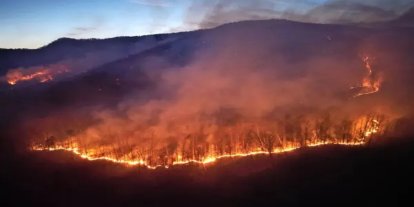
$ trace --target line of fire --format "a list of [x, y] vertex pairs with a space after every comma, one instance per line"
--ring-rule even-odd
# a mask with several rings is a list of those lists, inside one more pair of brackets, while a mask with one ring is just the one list
[[[139, 146], [130, 143], [128, 138], [119, 139], [115, 142], [106, 143], [85, 143], [83, 135], [68, 135], [64, 139], [53, 136], [48, 137], [44, 142], [33, 145], [31, 150], [44, 150], [51, 151], [62, 150], [71, 152], [87, 160], [103, 160], [130, 165], [141, 165], [153, 169], [159, 167], [166, 167], [191, 163], [209, 164], [221, 158], [232, 157], [241, 157], [262, 154], [270, 155], [294, 150], [303, 147], [314, 147], [327, 144], [348, 145], [354, 146], [366, 144], [385, 133], [389, 126], [386, 117], [376, 114], [372, 114], [353, 120], [343, 120], [339, 123], [334, 123], [329, 116], [315, 122], [297, 116], [294, 120], [287, 120], [283, 126], [268, 124], [243, 123], [233, 127], [223, 127], [217, 130], [215, 134], [207, 134], [202, 130], [197, 133], [188, 134], [178, 142], [160, 146], [156, 142], [156, 131], [141, 139], [151, 140], [148, 145]], [[208, 142], [215, 137], [219, 137], [220, 142], [214, 143]], [[70, 131], [66, 134], [74, 133]]]

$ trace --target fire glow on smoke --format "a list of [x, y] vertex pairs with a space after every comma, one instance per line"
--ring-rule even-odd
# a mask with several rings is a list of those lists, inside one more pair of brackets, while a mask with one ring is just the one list
[[[86, 160], [104, 160], [121, 164], [145, 166], [151, 169], [191, 163], [208, 164], [223, 158], [240, 157], [262, 154], [275, 154], [294, 150], [303, 147], [312, 147], [329, 144], [357, 146], [363, 145], [384, 134], [390, 124], [390, 120], [382, 113], [367, 111], [350, 115], [345, 115], [340, 112], [324, 112], [319, 110], [298, 112], [292, 111], [276, 114], [266, 114], [262, 117], [240, 114], [234, 109], [221, 109], [217, 112], [206, 114], [192, 108], [187, 108], [182, 111], [182, 105], [194, 107], [199, 105], [205, 111], [205, 102], [193, 102], [208, 96], [198, 92], [193, 93], [194, 84], [188, 84], [192, 87], [183, 87], [184, 91], [178, 102], [168, 104], [153, 102], [147, 105], [138, 107], [133, 105], [130, 117], [125, 119], [117, 115], [103, 114], [99, 123], [85, 129], [63, 130], [53, 133], [48, 132], [37, 138], [31, 149], [37, 151], [52, 151], [61, 150], [71, 152]], [[360, 85], [351, 88], [354, 98], [379, 92], [381, 81], [374, 73], [371, 59], [367, 57], [362, 59], [367, 73]], [[214, 95], [230, 86], [226, 78], [208, 87], [202, 86], [201, 88]], [[194, 79], [195, 84], [202, 83], [204, 79], [199, 80], [197, 75]], [[256, 98], [259, 91], [253, 90], [251, 95]], [[229, 103], [238, 104], [238, 101], [230, 100]], [[211, 79], [223, 77], [214, 75]], [[231, 75], [231, 83], [236, 79]], [[252, 86], [258, 85], [254, 81]]]

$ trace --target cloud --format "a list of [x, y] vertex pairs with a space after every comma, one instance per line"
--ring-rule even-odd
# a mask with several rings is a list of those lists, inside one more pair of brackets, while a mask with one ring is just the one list
[[347, 24], [388, 21], [395, 18], [412, 3], [405, 0], [399, 0], [394, 3], [382, 0], [370, 0], [362, 2], [354, 0], [344, 1], [346, 0], [329, 0], [322, 4], [315, 1], [303, 0], [294, 2], [282, 0], [269, 1], [265, 0], [254, 1], [246, 0], [206, 1], [201, 0], [192, 3], [187, 12], [184, 20], [184, 25], [191, 28], [211, 28], [226, 23], [247, 20], [272, 19], [285, 19], [295, 21], [317, 23], [332, 23]]
[[397, 13], [400, 13], [409, 8], [414, 6], [414, 1], [410, 0], [392, 0], [394, 1], [386, 0], [366, 0], [362, 1], [358, 0], [331, 0], [326, 3], [335, 2], [342, 2], [350, 4], [363, 4], [374, 7], [378, 7], [382, 9], [387, 10], [393, 11]]
[[406, 12], [400, 15], [399, 17], [389, 23], [396, 25], [403, 26], [414, 26], [414, 7], [412, 7]]
[[66, 36], [71, 37], [81, 37], [84, 35], [92, 34], [92, 33], [97, 31], [98, 30], [102, 27], [104, 23], [104, 19], [101, 17], [96, 17], [91, 24], [87, 25], [77, 26], [71, 29], [66, 35]]
[[171, 4], [169, 2], [162, 0], [129, 0], [130, 3], [139, 4], [144, 6], [159, 7], [171, 7]]
[[76, 27], [70, 32], [66, 34], [71, 37], [76, 36], [77, 36], [87, 33], [93, 32], [93, 31], [97, 30], [97, 28], [93, 26], [88, 27], [81, 26], [77, 27]]
[[213, 2], [209, 1], [198, 1], [193, 3], [188, 9], [184, 23], [190, 26], [195, 26], [199, 28], [209, 28], [217, 26], [225, 23], [246, 20], [254, 20], [261, 19], [278, 18], [280, 15], [280, 13], [274, 9], [276, 4], [272, 1], [256, 1], [242, 0], [238, 1], [232, 0], [226, 1], [217, 1]]
[[393, 11], [384, 9], [384, 8], [363, 3], [351, 2], [341, 1], [332, 1], [325, 4], [317, 7], [309, 11], [302, 19], [308, 19], [308, 21], [320, 23], [349, 23], [372, 22], [377, 22], [389, 20], [395, 18], [397, 15]]

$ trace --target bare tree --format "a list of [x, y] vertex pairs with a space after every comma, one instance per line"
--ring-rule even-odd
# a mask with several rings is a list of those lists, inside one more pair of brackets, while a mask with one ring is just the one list
[[265, 132], [261, 131], [257, 126], [254, 134], [258, 143], [262, 150], [267, 151], [269, 155], [271, 155], [273, 151], [275, 144], [278, 138], [276, 135], [269, 132]]

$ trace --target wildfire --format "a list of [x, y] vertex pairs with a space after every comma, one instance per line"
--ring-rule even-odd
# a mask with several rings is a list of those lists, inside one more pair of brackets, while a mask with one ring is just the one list
[[[260, 150], [243, 153], [239, 153], [218, 155], [209, 155], [199, 160], [194, 159], [182, 160], [180, 156], [177, 157], [176, 160], [171, 163], [171, 165], [152, 165], [144, 160], [140, 159], [120, 159], [108, 156], [97, 156], [92, 153], [84, 152], [78, 147], [74, 147], [58, 146], [50, 147], [34, 146], [31, 150], [38, 151], [67, 151], [73, 153], [77, 155], [81, 158], [91, 161], [103, 160], [121, 164], [126, 164], [132, 166], [138, 165], [146, 167], [150, 169], [155, 169], [161, 167], [168, 168], [171, 166], [180, 165], [184, 165], [192, 163], [205, 165], [213, 163], [221, 159], [227, 158], [231, 158], [244, 157], [258, 155], [265, 155], [270, 153], [267, 151]], [[306, 147], [316, 147], [324, 145], [338, 145], [355, 146], [362, 145], [366, 142], [358, 141], [360, 142], [344, 142], [340, 141], [336, 142], [328, 141], [324, 142], [322, 141], [313, 143], [309, 143]], [[270, 154], [276, 154], [293, 151], [302, 147], [299, 145], [286, 146], [288, 147], [278, 148], [274, 149]]]
[[372, 120], [371, 125], [364, 133], [365, 137], [368, 137], [374, 134], [378, 133], [378, 132], [380, 129], [380, 123], [376, 120]]
[[[304, 147], [315, 147], [323, 145], [339, 145], [356, 146], [363, 145], [375, 136], [381, 134], [384, 127], [384, 120], [379, 116], [366, 116], [355, 121], [351, 127], [348, 122], [334, 131], [329, 129], [324, 132], [318, 132], [312, 129], [312, 135], [303, 137], [289, 138], [273, 135], [268, 132], [262, 131], [257, 131], [252, 137], [256, 140], [251, 140], [250, 145], [248, 135], [237, 140], [232, 140], [230, 144], [226, 144], [225, 149], [220, 149], [219, 144], [207, 143], [188, 143], [183, 142], [177, 144], [183, 147], [170, 151], [166, 148], [153, 149], [153, 146], [146, 146], [145, 149], [128, 145], [124, 146], [118, 143], [118, 148], [111, 145], [100, 145], [88, 146], [83, 144], [80, 137], [72, 137], [63, 141], [57, 142], [48, 139], [39, 144], [32, 145], [31, 150], [38, 151], [67, 151], [73, 153], [83, 159], [91, 161], [102, 160], [133, 166], [144, 166], [150, 169], [155, 169], [161, 167], [168, 168], [171, 166], [184, 165], [192, 163], [197, 164], [206, 165], [214, 163], [221, 159], [242, 157], [258, 155], [277, 154], [292, 151]], [[337, 133], [335, 138], [332, 133]], [[190, 146], [185, 148], [186, 144]]]
[[364, 56], [362, 59], [365, 68], [367, 72], [366, 76], [364, 77], [361, 84], [357, 86], [351, 87], [351, 90], [358, 90], [358, 92], [353, 96], [356, 97], [376, 93], [380, 90], [381, 82], [382, 84], [382, 79], [379, 75], [374, 73], [372, 64], [373, 60], [373, 59], [368, 56]]
[[36, 80], [41, 83], [44, 83], [50, 81], [54, 79], [54, 75], [66, 72], [68, 72], [68, 69], [64, 68], [56, 69], [54, 70], [46, 68], [40, 67], [41, 68], [31, 69], [14, 69], [9, 71], [6, 75], [6, 79], [7, 83], [11, 85], [15, 85], [19, 82], [34, 80]]
[[31, 74], [25, 75], [23, 75], [20, 71], [16, 71], [8, 74], [7, 77], [7, 81], [10, 85], [14, 85], [18, 82], [21, 81], [25, 81], [34, 79], [38, 79], [40, 83], [41, 82], [46, 82], [53, 79], [52, 75], [47, 71], [49, 70], [42, 70]]

